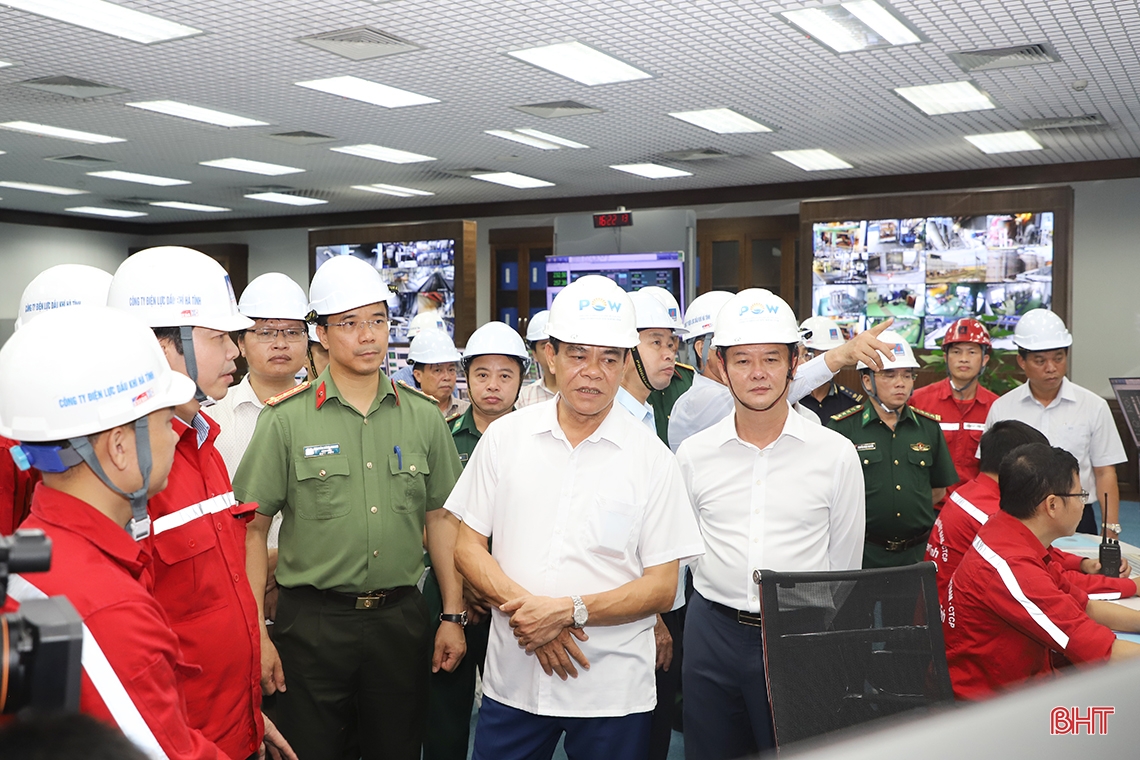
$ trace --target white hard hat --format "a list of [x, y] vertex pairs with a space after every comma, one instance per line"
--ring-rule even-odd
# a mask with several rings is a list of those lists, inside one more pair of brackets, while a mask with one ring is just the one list
[[230, 278], [222, 266], [205, 254], [189, 248], [176, 246], [161, 246], [143, 250], [129, 257], [118, 267], [108, 292], [106, 305], [132, 312], [149, 327], [168, 327], [193, 326], [229, 332], [251, 328], [254, 322], [239, 313]]
[[635, 309], [629, 294], [610, 279], [597, 275], [585, 275], [567, 286], [557, 294], [552, 305], [546, 331], [548, 337], [570, 343], [621, 348], [635, 348], [639, 343]]
[[[893, 361], [888, 357], [884, 358], [884, 370], [897, 369], [917, 369], [921, 367], [916, 359], [912, 348], [903, 337], [893, 330], [885, 330], [877, 336], [880, 341], [892, 346]], [[858, 361], [857, 366], [859, 370], [871, 368], [862, 361]], [[886, 356], [880, 351], [880, 356]]]
[[636, 326], [638, 330], [652, 329], [657, 328], [670, 330], [679, 335], [687, 334], [688, 330], [683, 326], [679, 317], [679, 309], [669, 307], [662, 303], [661, 297], [652, 292], [647, 292], [650, 288], [644, 288], [629, 294], [634, 304], [636, 315]]
[[803, 343], [806, 348], [818, 351], [825, 351], [842, 346], [845, 342], [842, 332], [837, 322], [826, 317], [820, 316], [814, 316], [803, 321], [800, 326], [801, 331], [806, 334]]
[[515, 329], [500, 321], [491, 321], [481, 326], [472, 333], [465, 347], [464, 354], [464, 360], [465, 366], [474, 357], [484, 355], [501, 355], [514, 357], [522, 361], [524, 370], [529, 362], [529, 355], [523, 340]]
[[437, 310], [428, 310], [419, 312], [409, 321], [408, 325], [407, 334], [409, 339], [416, 337], [422, 330], [427, 329], [446, 331], [446, 325]]
[[396, 298], [382, 279], [378, 270], [363, 260], [350, 255], [341, 255], [330, 259], [320, 266], [312, 280], [309, 292], [309, 309], [321, 316], [328, 316], [375, 303], [385, 302], [390, 308], [396, 305]]
[[526, 335], [526, 341], [533, 343], [547, 339], [546, 329], [550, 315], [550, 310], [542, 310], [531, 317], [528, 323]]
[[1013, 341], [1019, 348], [1031, 351], [1051, 350], [1070, 347], [1072, 343], [1072, 336], [1058, 315], [1049, 310], [1041, 308], [1031, 310], [1021, 317], [1015, 327]]
[[765, 289], [751, 288], [739, 292], [723, 306], [717, 316], [712, 344], [716, 347], [723, 347], [753, 344], [794, 344], [800, 341], [800, 333], [794, 314], [785, 301]]
[[[24, 442], [59, 441], [100, 432], [134, 421], [157, 410], [186, 403], [193, 397], [195, 388], [191, 379], [171, 369], [153, 332], [134, 315], [104, 306], [85, 305], [43, 314], [12, 337], [0, 351], [0, 435]], [[58, 349], [58, 338], [72, 330], [77, 323], [84, 326], [85, 339], [73, 342], [65, 352]]]
[[286, 274], [271, 272], [259, 276], [249, 283], [243, 292], [238, 304], [240, 313], [249, 318], [301, 320], [305, 320], [309, 311], [307, 298], [303, 289]]
[[659, 286], [646, 286], [639, 289], [639, 292], [650, 294], [660, 302], [674, 319], [680, 328], [684, 327], [682, 310], [675, 296], [668, 290]]
[[409, 363], [433, 364], [457, 362], [462, 359], [449, 335], [445, 332], [434, 330], [426, 330], [418, 335], [411, 341], [407, 359]]
[[713, 290], [697, 296], [690, 304], [687, 310], [683, 325], [689, 331], [686, 337], [691, 339], [712, 333], [715, 329], [715, 320], [720, 310], [733, 296], [731, 292]]
[[37, 316], [48, 311], [80, 305], [106, 306], [107, 295], [112, 279], [112, 274], [95, 267], [79, 264], [64, 264], [51, 267], [37, 275], [24, 289], [14, 327], [16, 331]]

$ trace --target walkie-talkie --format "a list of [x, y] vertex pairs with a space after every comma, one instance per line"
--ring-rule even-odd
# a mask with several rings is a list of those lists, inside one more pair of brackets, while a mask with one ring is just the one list
[[[1102, 528], [1102, 541], [1099, 548], [1099, 560], [1101, 565], [1100, 574], [1107, 577], [1119, 577], [1121, 564], [1121, 549], [1117, 539], [1111, 539], [1107, 537], [1107, 523], [1104, 522]], [[1107, 509], [1108, 494], [1106, 492], [1102, 505]]]

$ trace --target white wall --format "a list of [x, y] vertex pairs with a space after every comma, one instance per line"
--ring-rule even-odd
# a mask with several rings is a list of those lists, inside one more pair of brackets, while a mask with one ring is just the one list
[[291, 277], [307, 291], [309, 279], [308, 253], [309, 249], [309, 232], [304, 227], [295, 229], [261, 230], [200, 234], [163, 236], [150, 236], [147, 241], [147, 245], [181, 245], [192, 246], [196, 243], [225, 243], [246, 244], [249, 248], [248, 274], [250, 280], [267, 272], [281, 272]]

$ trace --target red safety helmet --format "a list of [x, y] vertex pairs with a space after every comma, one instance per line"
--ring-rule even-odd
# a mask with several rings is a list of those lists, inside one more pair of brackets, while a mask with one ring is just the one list
[[943, 350], [956, 343], [972, 343], [980, 345], [987, 352], [992, 348], [991, 338], [985, 326], [977, 320], [972, 318], [960, 318], [951, 324], [948, 328], [942, 343]]

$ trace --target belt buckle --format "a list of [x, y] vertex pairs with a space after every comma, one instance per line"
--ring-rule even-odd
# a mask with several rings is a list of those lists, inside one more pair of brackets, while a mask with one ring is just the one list
[[895, 540], [887, 539], [885, 549], [889, 552], [896, 552], [904, 550], [906, 542], [905, 540]]
[[372, 609], [381, 606], [386, 595], [386, 592], [374, 592], [356, 597], [355, 609], [359, 610], [366, 609]]
[[758, 614], [748, 613], [741, 611], [737, 611], [736, 616], [737, 622], [741, 624], [753, 627], [761, 627], [762, 625], [761, 616]]

